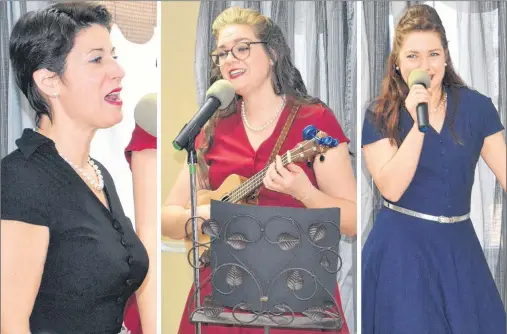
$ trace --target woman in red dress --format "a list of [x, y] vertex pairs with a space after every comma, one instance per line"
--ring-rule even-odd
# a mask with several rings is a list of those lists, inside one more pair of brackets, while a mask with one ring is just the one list
[[[157, 138], [136, 125], [130, 142], [125, 151], [125, 156], [132, 172], [133, 178], [136, 231], [147, 250], [150, 262], [156, 264], [156, 244], [157, 240], [156, 221], [156, 198], [157, 194], [156, 175], [157, 162], [156, 158]], [[124, 325], [126, 333], [131, 334], [156, 333], [156, 265], [149, 268], [145, 281], [138, 291], [137, 296], [133, 295], [126, 304], [124, 315]]]
[[[201, 188], [217, 189], [229, 175], [236, 174], [249, 178], [264, 168], [294, 104], [301, 106], [279, 153], [284, 153], [303, 140], [302, 133], [305, 126], [312, 124], [340, 141], [338, 146], [327, 151], [323, 163], [317, 159], [311, 168], [303, 164], [290, 164], [283, 168], [279, 155], [269, 168], [258, 197], [258, 205], [317, 208], [339, 207], [341, 211], [341, 233], [353, 236], [356, 232], [356, 186], [348, 152], [348, 140], [330, 109], [321, 101], [308, 95], [300, 74], [291, 62], [290, 51], [280, 29], [268, 18], [253, 10], [234, 7], [226, 10], [218, 16], [213, 25], [213, 31], [218, 47], [211, 55], [213, 60], [212, 81], [223, 78], [231, 82], [235, 89], [237, 99], [227, 109], [217, 113], [197, 139], [196, 143], [200, 160]], [[186, 238], [185, 224], [190, 217], [190, 211], [185, 208], [190, 199], [188, 167], [184, 167], [169, 195], [162, 212], [162, 222], [163, 234], [175, 239]], [[249, 334], [264, 333], [262, 328], [203, 325], [202, 334], [234, 333]], [[194, 333], [194, 326], [189, 320], [188, 307], [194, 298], [191, 290], [179, 329], [180, 334]], [[270, 333], [316, 333], [312, 330], [272, 329]], [[210, 217], [210, 205], [200, 205], [197, 215], [206, 219]], [[344, 320], [338, 288], [335, 289], [339, 312]], [[202, 286], [202, 296], [211, 293], [211, 283]], [[202, 268], [201, 279], [210, 275], [210, 266]], [[345, 321], [343, 327], [333, 333], [349, 333]]]

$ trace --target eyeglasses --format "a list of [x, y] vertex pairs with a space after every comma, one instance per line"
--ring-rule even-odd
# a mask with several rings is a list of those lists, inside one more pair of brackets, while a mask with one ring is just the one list
[[236, 44], [229, 50], [217, 50], [210, 54], [213, 62], [218, 66], [223, 66], [225, 63], [228, 56], [229, 52], [238, 60], [243, 60], [249, 57], [250, 53], [250, 45], [255, 44], [265, 44], [266, 42], [259, 41], [261, 42], [240, 42]]

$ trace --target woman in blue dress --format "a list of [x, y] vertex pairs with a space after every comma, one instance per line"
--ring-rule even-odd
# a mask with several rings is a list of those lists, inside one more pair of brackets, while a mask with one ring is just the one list
[[[363, 128], [362, 143], [366, 165], [384, 199], [383, 207], [378, 214], [362, 252], [362, 334], [393, 334], [506, 334], [506, 313], [469, 216], [474, 172], [480, 154], [506, 191], [506, 148], [502, 133], [503, 127], [491, 99], [467, 87], [455, 71], [450, 57], [444, 27], [434, 8], [424, 5], [418, 5], [409, 8], [397, 25], [387, 71], [380, 94], [367, 111]], [[408, 75], [415, 69], [424, 69], [430, 77], [432, 88], [426, 89], [421, 85], [407, 86]], [[417, 124], [416, 107], [420, 103], [428, 103], [430, 128], [426, 133], [420, 132]]]

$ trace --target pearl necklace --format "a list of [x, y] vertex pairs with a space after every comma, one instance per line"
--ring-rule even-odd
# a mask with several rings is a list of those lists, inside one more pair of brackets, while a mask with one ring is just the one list
[[[88, 157], [88, 163], [94, 170], [98, 180], [97, 182], [89, 175], [84, 170], [84, 169], [76, 165], [69, 160], [63, 155], [59, 152], [58, 152], [61, 157], [75, 170], [84, 177], [87, 182], [91, 185], [93, 189], [98, 191], [102, 191], [104, 187], [104, 183], [102, 174], [100, 170], [90, 157]], [[33, 128], [33, 131], [40, 134], [39, 128]]]
[[248, 129], [254, 132], [260, 132], [264, 130], [276, 120], [284, 109], [286, 103], [286, 99], [285, 95], [282, 95], [282, 102], [278, 111], [276, 115], [271, 118], [268, 122], [263, 125], [259, 127], [254, 127], [250, 125], [247, 119], [245, 106], [245, 102], [243, 100], [241, 106], [241, 110], [242, 118], [244, 123]]
[[443, 97], [443, 98], [439, 105], [435, 108], [433, 109], [433, 113], [435, 113], [439, 111], [440, 111], [441, 107], [444, 105], [447, 99], [447, 95], [445, 91]]
[[87, 182], [91, 185], [94, 190], [98, 191], [102, 191], [104, 187], [104, 183], [102, 174], [99, 168], [98, 167], [91, 158], [88, 158], [88, 163], [94, 170], [98, 180], [98, 182], [95, 181], [89, 174], [85, 172], [83, 168], [80, 167], [73, 163], [60, 153], [59, 153], [62, 158], [75, 170], [84, 177]]

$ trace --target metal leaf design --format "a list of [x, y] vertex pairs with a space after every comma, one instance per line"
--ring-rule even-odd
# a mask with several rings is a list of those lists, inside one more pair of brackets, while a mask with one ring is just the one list
[[239, 233], [235, 233], [235, 234], [230, 235], [227, 240], [227, 243], [232, 247], [237, 250], [241, 250], [246, 248], [247, 242], [247, 240], [243, 234]]
[[247, 311], [251, 309], [251, 307], [248, 303], [244, 302], [242, 302], [236, 306], [238, 307], [237, 308], [244, 311]]
[[327, 256], [324, 254], [321, 259], [320, 264], [320, 265], [326, 269], [329, 269], [330, 263], [330, 262]]
[[286, 313], [291, 312], [291, 308], [285, 303], [281, 303], [277, 304], [273, 307], [282, 313]]
[[309, 228], [309, 234], [310, 238], [314, 243], [324, 238], [326, 230], [324, 225], [322, 224], [312, 224]]
[[311, 320], [315, 322], [320, 321], [325, 318], [326, 311], [324, 308], [320, 307], [311, 307], [306, 310], [302, 312], [305, 316], [309, 317]]
[[201, 256], [199, 260], [202, 267], [203, 266], [208, 266], [206, 265], [210, 264], [211, 260], [210, 250], [208, 249], [206, 249]]
[[231, 269], [228, 271], [226, 279], [228, 285], [232, 287], [239, 286], [242, 284], [243, 280], [243, 275], [240, 269], [237, 268], [237, 266], [231, 266]]
[[211, 306], [207, 307], [203, 307], [203, 310], [206, 317], [211, 318], [218, 318], [218, 317], [223, 310], [223, 308], [216, 306]]
[[214, 238], [218, 238], [219, 236], [219, 229], [218, 225], [215, 221], [211, 220], [206, 220], [202, 225], [202, 232], [207, 235]]
[[285, 251], [289, 250], [295, 247], [299, 244], [299, 239], [288, 233], [283, 233], [278, 236], [278, 237], [277, 241], [280, 248]]
[[325, 303], [324, 308], [329, 311], [334, 312], [337, 308], [334, 302], [330, 301], [329, 301]]
[[298, 270], [294, 270], [291, 275], [287, 278], [287, 285], [290, 290], [295, 291], [301, 290], [304, 282]]
[[218, 305], [214, 303], [213, 299], [209, 296], [206, 296], [203, 303], [202, 308], [206, 317], [212, 318], [216, 318], [222, 313], [224, 309]]

